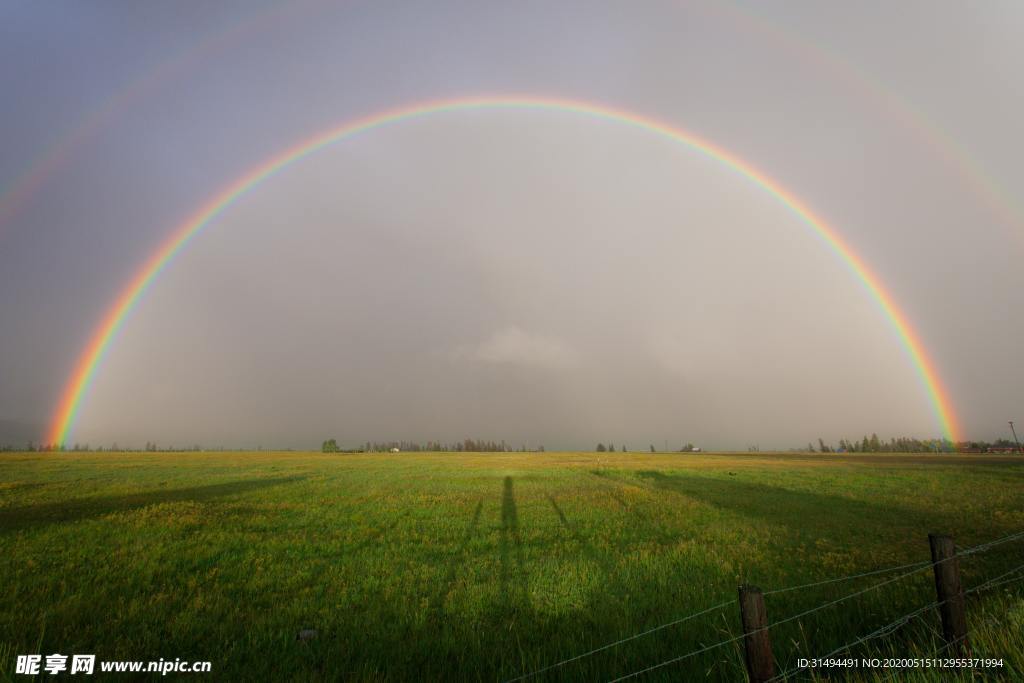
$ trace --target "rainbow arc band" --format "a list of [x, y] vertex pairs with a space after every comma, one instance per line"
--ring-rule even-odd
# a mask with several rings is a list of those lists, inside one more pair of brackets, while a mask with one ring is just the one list
[[931, 403], [944, 437], [956, 442], [959, 434], [951, 401], [920, 339], [879, 279], [835, 230], [826, 223], [798, 198], [755, 167], [711, 142], [652, 118], [594, 103], [529, 95], [505, 96], [466, 97], [417, 103], [350, 121], [307, 139], [253, 168], [213, 197], [173, 232], [152, 254], [117, 296], [82, 352], [62, 393], [48, 433], [48, 444], [64, 444], [75, 424], [76, 417], [96, 373], [119, 330], [150, 285], [184, 247], [212, 221], [240, 198], [283, 169], [330, 145], [366, 131], [431, 115], [473, 110], [532, 110], [573, 113], [623, 124], [653, 133], [683, 145], [730, 168], [769, 193], [795, 214], [841, 258], [880, 307], [892, 326], [916, 369]]

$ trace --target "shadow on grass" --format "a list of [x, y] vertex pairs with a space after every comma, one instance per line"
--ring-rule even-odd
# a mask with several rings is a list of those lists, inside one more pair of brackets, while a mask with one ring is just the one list
[[575, 526], [571, 524], [553, 496], [549, 494], [547, 497], [552, 507], [559, 518], [563, 526], [571, 537], [580, 547], [586, 557], [595, 564], [599, 566], [606, 577], [614, 571], [614, 564], [606, 554], [601, 553], [588, 541], [581, 535]]
[[429, 604], [429, 612], [432, 618], [437, 620], [441, 619], [445, 599], [451, 587], [455, 580], [458, 569], [465, 560], [466, 549], [478, 526], [483, 507], [483, 499], [480, 499], [477, 504], [475, 510], [461, 542], [457, 549], [452, 554], [447, 565], [444, 577], [431, 597]]
[[747, 482], [740, 479], [720, 479], [667, 474], [657, 471], [638, 471], [637, 477], [657, 489], [668, 491], [742, 516], [788, 527], [796, 532], [806, 532], [819, 536], [834, 536], [847, 544], [851, 535], [864, 534], [873, 539], [878, 537], [880, 528], [902, 538], [909, 529], [920, 529], [922, 534], [933, 528], [944, 528], [957, 522], [956, 517], [934, 509], [924, 510], [883, 503], [874, 503], [844, 496], [788, 489], [761, 483]]
[[[518, 512], [514, 494], [513, 479], [507, 475], [504, 479], [502, 499], [500, 548], [502, 593], [506, 600], [506, 605], [509, 609], [529, 607], [527, 584], [527, 578], [522, 550], [522, 543], [519, 531]], [[514, 591], [510, 587], [513, 572], [516, 576], [516, 585]], [[514, 567], [510, 556], [514, 555]]]
[[389, 535], [404, 521], [408, 519], [410, 515], [407, 510], [390, 522], [378, 528], [365, 538], [349, 547], [344, 549], [343, 554], [348, 555], [360, 552], [372, 546], [381, 546], [387, 543]]
[[299, 481], [306, 477], [281, 477], [265, 479], [245, 480], [177, 489], [163, 489], [113, 496], [72, 499], [66, 501], [0, 509], [0, 534], [9, 533], [36, 526], [72, 522], [99, 517], [109, 514], [134, 510], [157, 504], [189, 501], [202, 502], [222, 497], [241, 494]]
[[628, 485], [631, 485], [637, 488], [647, 488], [643, 482], [628, 481], [620, 476], [616, 476], [605, 470], [591, 470], [590, 474], [595, 477], [600, 481], [609, 497], [617, 502], [622, 509], [639, 518], [641, 518], [646, 522], [650, 521], [651, 516], [635, 503], [627, 502], [618, 491]]

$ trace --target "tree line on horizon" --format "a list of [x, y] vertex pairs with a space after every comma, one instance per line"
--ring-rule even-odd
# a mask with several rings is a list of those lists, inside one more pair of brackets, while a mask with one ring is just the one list
[[323, 441], [321, 451], [327, 453], [391, 452], [394, 448], [404, 452], [545, 452], [545, 448], [542, 444], [534, 448], [528, 448], [524, 445], [516, 448], [502, 440], [500, 441], [467, 438], [460, 441], [446, 443], [438, 441], [427, 441], [423, 443], [403, 440], [378, 442], [368, 441], [354, 448], [346, 448], [339, 445], [336, 439], [332, 438]]
[[[614, 444], [610, 443], [606, 446], [603, 442], [599, 442], [594, 450], [597, 452], [617, 452]], [[696, 449], [692, 443], [687, 443], [677, 450], [667, 451], [668, 452], [692, 452]], [[630, 451], [626, 445], [622, 444], [619, 449], [619, 452], [625, 453]], [[654, 445], [650, 444], [648, 448], [650, 453], [654, 453], [658, 452]]]
[[[947, 439], [922, 439], [910, 437], [895, 437], [885, 441], [873, 433], [858, 440], [839, 439], [838, 445], [827, 444], [819, 436], [817, 449], [811, 442], [804, 448], [795, 448], [790, 450], [817, 453], [981, 453], [1011, 450], [1024, 452], [1017, 443], [1005, 437], [991, 441], [977, 440], [954, 442]], [[404, 452], [545, 452], [545, 446], [528, 447], [522, 444], [517, 448], [503, 440], [473, 439], [451, 442], [432, 441], [418, 442], [404, 440], [392, 441], [368, 441], [353, 448], [340, 447], [335, 438], [324, 440], [321, 451], [327, 453], [389, 452], [396, 448]], [[0, 445], [0, 452], [80, 452], [103, 453], [176, 452], [227, 452], [264, 451], [263, 446], [235, 448], [201, 446], [197, 444], [188, 447], [158, 446], [156, 442], [147, 441], [143, 447], [122, 447], [115, 442], [108, 447], [77, 443], [69, 447], [64, 444], [36, 444], [30, 441], [23, 448], [7, 444]], [[631, 452], [626, 445], [600, 442], [595, 448], [595, 452]], [[693, 452], [694, 444], [688, 443], [673, 452]], [[658, 452], [653, 443], [648, 449], [651, 453]], [[761, 448], [749, 446], [748, 451], [758, 452]], [[273, 448], [278, 451], [292, 451], [292, 448]]]
[[1018, 445], [1006, 438], [1000, 438], [993, 441], [963, 441], [955, 443], [947, 439], [921, 439], [909, 437], [894, 437], [887, 441], [880, 439], [875, 432], [869, 437], [865, 434], [860, 441], [844, 439], [839, 440], [838, 447], [827, 444], [819, 436], [817, 449], [809, 442], [806, 450], [810, 452], [831, 453], [935, 453], [974, 452], [983, 453], [992, 450], [1019, 449]]

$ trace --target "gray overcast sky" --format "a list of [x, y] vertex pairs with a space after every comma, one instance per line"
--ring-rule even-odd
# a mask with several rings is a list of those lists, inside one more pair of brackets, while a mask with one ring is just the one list
[[[720, 145], [764, 171], [826, 219], [875, 271], [919, 334], [946, 385], [968, 438], [1006, 437], [1006, 419], [1024, 419], [1024, 369], [1017, 363], [1024, 253], [1024, 141], [1018, 121], [1024, 120], [1024, 4], [1017, 2], [781, 3], [296, 2], [7, 2], [0, 6], [0, 189], [8, 203], [0, 234], [0, 442], [41, 436], [75, 361], [104, 312], [154, 248], [205, 201], [261, 160], [344, 121], [422, 100], [489, 94], [530, 94], [594, 102], [661, 119]], [[780, 203], [750, 181], [708, 158], [649, 132], [564, 112], [491, 110], [442, 114], [370, 131], [292, 166], [231, 207], [169, 265], [122, 328], [83, 403], [73, 441], [309, 447], [332, 435], [348, 445], [371, 439], [455, 440], [475, 436], [549, 447], [589, 447], [599, 439], [636, 447], [688, 440], [717, 448], [784, 447], [863, 434], [939, 436], [939, 425], [924, 388], [891, 326], [840, 258]], [[57, 160], [14, 205], [11, 190], [46, 158]]]

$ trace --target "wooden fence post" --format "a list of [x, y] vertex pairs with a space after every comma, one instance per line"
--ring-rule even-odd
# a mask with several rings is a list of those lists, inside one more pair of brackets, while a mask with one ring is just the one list
[[965, 600], [960, 577], [959, 564], [954, 541], [951, 537], [935, 534], [928, 534], [931, 551], [937, 597], [940, 604], [940, 610], [944, 639], [954, 656], [965, 655], [970, 651], [967, 635]]
[[763, 593], [758, 587], [751, 585], [741, 585], [739, 589], [739, 599], [742, 625], [745, 637], [746, 666], [751, 683], [764, 683], [774, 676], [774, 662], [768, 630], [768, 622]]

